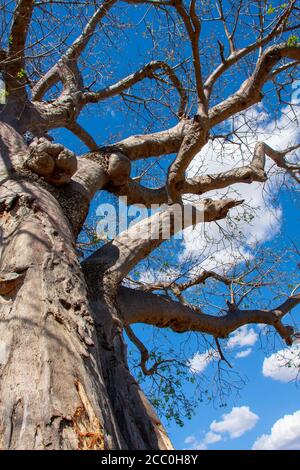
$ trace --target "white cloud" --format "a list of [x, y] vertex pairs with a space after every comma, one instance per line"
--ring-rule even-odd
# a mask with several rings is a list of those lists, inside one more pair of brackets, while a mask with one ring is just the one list
[[189, 445], [189, 449], [194, 450], [206, 450], [208, 445], [216, 443], [222, 440], [222, 436], [220, 434], [216, 434], [210, 431], [204, 436], [206, 437], [202, 440], [199, 440], [193, 435], [187, 437], [184, 442]]
[[222, 436], [211, 431], [208, 431], [205, 437], [204, 441], [206, 445], [212, 444], [218, 442], [222, 440]]
[[194, 435], [189, 436], [185, 439], [185, 443], [188, 444], [190, 449], [199, 450], [205, 450], [210, 445], [221, 441], [225, 439], [227, 434], [229, 435], [230, 439], [235, 439], [240, 437], [248, 431], [254, 428], [259, 418], [256, 414], [252, 412], [248, 406], [243, 406], [239, 407], [233, 407], [229, 413], [222, 415], [222, 419], [219, 421], [213, 421], [210, 425], [209, 431], [207, 432], [202, 440], [197, 439]]
[[[200, 266], [198, 266], [198, 271], [196, 267], [193, 273], [196, 276], [199, 271], [206, 270], [211, 270], [222, 273], [226, 273], [233, 265], [244, 261], [253, 259], [250, 251], [241, 247], [236, 248], [232, 247], [220, 248], [217, 242], [218, 238], [218, 227], [215, 225], [204, 226], [203, 224], [193, 229], [186, 229], [184, 232], [184, 248], [179, 257], [180, 262], [184, 263], [187, 259], [196, 258], [202, 253]], [[208, 236], [212, 243], [210, 247], [206, 246]], [[219, 225], [222, 226], [222, 221], [219, 221]]]
[[[227, 343], [226, 348], [228, 349], [241, 348], [246, 347], [246, 349], [236, 354], [235, 358], [242, 358], [248, 356], [251, 352], [251, 347], [257, 342], [258, 336], [254, 329], [246, 325], [241, 327], [231, 334]], [[194, 355], [194, 356], [187, 361], [187, 365], [192, 373], [201, 373], [214, 361], [220, 359], [220, 355], [217, 351], [213, 349], [209, 349], [203, 353], [197, 352]]]
[[265, 434], [259, 437], [255, 442], [252, 448], [254, 450], [300, 450], [300, 409], [291, 415], [286, 415], [282, 418], [275, 422], [276, 423], [272, 426], [270, 434]]
[[231, 439], [241, 437], [245, 433], [253, 428], [256, 424], [259, 418], [256, 414], [252, 412], [248, 406], [244, 406], [240, 407], [233, 407], [231, 412], [222, 415], [222, 420], [218, 421], [213, 421], [210, 426], [210, 430], [216, 433], [228, 433]]
[[258, 334], [256, 332], [253, 328], [249, 328], [246, 324], [238, 329], [232, 334], [230, 336], [227, 345], [227, 347], [232, 348], [239, 348], [253, 346], [256, 342], [258, 338]]
[[197, 352], [192, 358], [187, 361], [187, 365], [189, 366], [191, 372], [194, 373], [200, 373], [204, 371], [210, 363], [214, 360], [219, 359], [219, 355], [215, 350], [211, 349], [204, 352], [206, 353], [201, 353]]
[[[244, 208], [240, 207], [230, 210], [230, 216], [240, 216], [235, 234], [239, 231], [243, 234], [245, 240], [242, 247], [232, 239], [225, 240], [216, 224], [204, 224], [196, 230], [188, 229], [184, 232], [184, 248], [180, 258], [181, 263], [193, 257], [210, 263], [206, 269], [213, 269], [216, 265], [220, 270], [220, 259], [223, 270], [242, 261], [246, 257], [251, 256], [251, 249], [255, 243], [261, 243], [271, 239], [279, 232], [280, 228], [282, 215], [281, 208], [274, 205], [274, 201], [280, 179], [276, 168], [271, 170], [272, 162], [267, 158], [267, 169], [271, 176], [265, 185], [260, 183], [244, 184], [236, 184], [229, 188], [222, 189], [207, 193], [207, 197], [232, 197], [245, 200], [248, 206], [247, 213], [255, 217], [250, 221], [243, 218]], [[235, 126], [238, 130], [238, 135], [233, 141], [241, 138], [247, 145], [243, 145], [240, 153], [235, 142], [223, 144], [216, 141], [210, 141], [195, 158], [187, 170], [188, 177], [221, 172], [249, 163], [252, 157], [254, 146], [257, 140], [262, 140], [274, 148], [283, 149], [297, 142], [299, 135], [299, 129], [297, 121], [291, 111], [283, 108], [282, 113], [276, 121], [269, 121], [268, 116], [261, 105], [256, 105], [235, 118]], [[218, 222], [219, 226], [228, 232], [231, 230], [226, 219]], [[211, 250], [212, 244], [219, 260], [211, 258]], [[197, 196], [187, 196], [187, 199], [197, 200]]]
[[[180, 276], [180, 270], [168, 266], [165, 270], [152, 268], [144, 269], [144, 268], [140, 271], [134, 269], [134, 273], [138, 271], [138, 281], [143, 283], [147, 285], [156, 285], [162, 282], [172, 282]], [[133, 288], [137, 286], [135, 283], [126, 279], [125, 278], [123, 284]]]
[[193, 444], [191, 443], [195, 442], [196, 439], [194, 435], [192, 435], [188, 436], [186, 439], [185, 437], [184, 443], [187, 444]]
[[299, 344], [295, 346], [290, 348], [286, 348], [277, 352], [273, 354], [269, 357], [264, 359], [262, 370], [263, 376], [271, 378], [283, 382], [289, 382], [297, 379], [300, 371], [300, 349]]
[[235, 357], [236, 358], [238, 359], [247, 357], [251, 354], [252, 350], [251, 348], [247, 348], [247, 349], [241, 351], [236, 354]]

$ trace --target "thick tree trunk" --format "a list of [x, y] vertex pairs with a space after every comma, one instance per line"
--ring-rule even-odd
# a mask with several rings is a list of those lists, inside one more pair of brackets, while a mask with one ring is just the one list
[[133, 449], [172, 448], [162, 426], [127, 368], [123, 341], [120, 334], [113, 339], [105, 333], [110, 320], [109, 310], [100, 303], [88, 298], [85, 280], [74, 247], [74, 240], [67, 221], [56, 199], [45, 190], [26, 181], [8, 179], [0, 185], [0, 421], [0, 449]]

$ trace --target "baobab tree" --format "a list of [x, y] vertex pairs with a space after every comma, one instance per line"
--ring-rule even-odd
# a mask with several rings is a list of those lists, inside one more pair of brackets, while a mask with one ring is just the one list
[[[147, 349], [135, 335], [132, 324], [143, 323], [180, 333], [192, 331], [213, 337], [218, 342], [243, 325], [260, 323], [271, 326], [288, 345], [293, 342], [293, 328], [284, 324], [284, 318], [300, 301], [296, 292], [271, 308], [259, 305], [254, 309], [243, 309], [233, 299], [222, 314], [211, 314], [184, 301], [182, 291], [209, 278], [229, 282], [217, 272], [204, 271], [184, 284], [173, 284], [171, 296], [162, 295], [158, 288], [128, 287], [123, 281], [136, 265], [164, 242], [163, 227], [169, 223], [172, 236], [179, 229], [174, 220], [177, 209], [186, 203], [186, 195], [192, 195], [201, 201], [202, 224], [211, 224], [229, 217], [230, 211], [248, 202], [230, 197], [210, 198], [205, 193], [239, 184], [265, 183], [268, 178], [267, 166], [270, 161], [297, 184], [300, 165], [294, 160], [297, 143], [275, 150], [257, 137], [251, 161], [215, 174], [200, 174], [192, 178], [187, 175], [188, 166], [210, 141], [218, 139], [225, 147], [235, 130], [228, 131], [227, 121], [265, 100], [265, 89], [274, 94], [274, 106], [269, 108], [270, 114], [279, 109], [295, 79], [300, 53], [296, 31], [299, 26], [299, 8], [295, 0], [272, 6], [263, 0], [253, 1], [139, 0], [68, 1], [2, 0], [1, 5], [1, 39], [0, 62], [3, 85], [0, 114], [1, 160], [0, 214], [1, 228], [0, 286], [1, 332], [0, 429], [1, 449], [168, 449], [172, 446], [160, 421], [128, 368], [124, 330], [141, 351], [141, 366], [145, 374], [155, 373], [160, 364], [149, 366]], [[145, 219], [103, 244], [90, 255], [80, 259], [75, 245], [94, 197], [100, 191], [126, 197], [129, 205], [165, 204], [164, 209]], [[136, 132], [123, 122], [122, 139], [112, 138], [115, 129], [108, 129], [105, 143], [97, 143], [92, 129], [79, 123], [81, 114], [98, 107], [111, 97], [131, 105]], [[113, 53], [112, 36], [116, 42], [130, 24], [128, 18], [137, 11], [153, 42], [151, 62], [143, 48], [144, 64], [136, 57], [136, 69], [122, 62], [122, 53]], [[167, 161], [165, 182], [160, 187], [146, 186], [141, 179], [131, 177], [135, 162], [153, 158], [161, 162]], [[70, 150], [55, 137], [54, 129], [68, 129], [89, 149], [82, 155]], [[151, 113], [162, 115], [147, 132], [134, 103], [147, 105], [148, 98]], [[161, 25], [147, 30], [146, 15]], [[160, 236], [153, 238], [148, 229], [150, 222]], [[104, 55], [99, 53], [108, 45], [112, 48]], [[195, 224], [196, 213], [188, 223]]]

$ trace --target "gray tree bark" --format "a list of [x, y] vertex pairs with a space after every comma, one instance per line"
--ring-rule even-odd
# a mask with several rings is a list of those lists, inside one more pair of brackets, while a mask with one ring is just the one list
[[[31, 178], [17, 173], [2, 179], [0, 189], [0, 339], [0, 448], [5, 449], [133, 449], [172, 448], [159, 420], [128, 370], [121, 332], [112, 338], [98, 319], [105, 317], [107, 326], [111, 321], [110, 311], [105, 305], [89, 296], [84, 276], [75, 249], [75, 240], [70, 225], [56, 197], [46, 189], [29, 180]], [[18, 161], [25, 159], [23, 142], [16, 134], [12, 147], [12, 152], [8, 151], [2, 161], [2, 175], [17, 157]]]

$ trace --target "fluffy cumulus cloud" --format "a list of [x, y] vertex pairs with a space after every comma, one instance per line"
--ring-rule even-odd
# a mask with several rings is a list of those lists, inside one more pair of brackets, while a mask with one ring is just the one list
[[248, 406], [243, 406], [241, 407], [233, 407], [230, 413], [224, 414], [222, 415], [222, 419], [219, 421], [213, 421], [210, 426], [210, 430], [216, 433], [223, 434], [228, 433], [231, 439], [237, 438], [242, 436], [246, 432], [252, 429], [256, 424], [259, 418], [256, 414], [252, 412]]
[[187, 363], [192, 373], [202, 373], [208, 366], [211, 362], [217, 359], [219, 359], [219, 355], [215, 350], [211, 349], [210, 349], [203, 353], [201, 353], [197, 352], [192, 358], [187, 361]]
[[197, 436], [192, 435], [187, 437], [184, 442], [188, 445], [189, 450], [206, 450], [208, 446], [208, 445], [216, 443], [220, 441], [222, 441], [222, 437], [220, 434], [216, 434], [210, 431], [208, 432], [207, 432], [203, 440], [200, 440], [195, 437]]
[[248, 347], [253, 346], [256, 342], [258, 338], [258, 335], [254, 329], [250, 327], [250, 328], [246, 325], [244, 325], [237, 330], [232, 334], [230, 336], [227, 345], [230, 348], [234, 348], [239, 347], [237, 348]]
[[247, 348], [247, 349], [240, 351], [237, 353], [236, 352], [235, 358], [240, 359], [245, 358], [249, 356], [251, 354], [252, 350], [251, 348]]
[[[276, 206], [270, 196], [276, 194], [279, 180], [275, 175], [276, 171], [271, 170], [272, 163], [267, 158], [267, 171], [273, 175], [265, 186], [259, 183], [245, 184], [236, 184], [231, 187], [207, 193], [207, 197], [232, 197], [246, 200], [248, 207], [248, 212], [253, 220], [243, 216], [243, 208], [240, 207], [232, 210], [230, 214], [238, 220], [236, 234], [239, 230], [243, 235], [245, 240], [242, 247], [230, 239], [225, 241], [216, 224], [205, 224], [195, 229], [189, 228], [184, 231], [184, 248], [181, 254], [181, 261], [192, 258], [202, 259], [206, 269], [221, 269], [225, 272], [231, 266], [251, 256], [251, 249], [255, 243], [260, 243], [273, 238], [280, 231], [281, 219], [281, 208]], [[238, 131], [232, 142], [224, 144], [210, 141], [193, 161], [187, 171], [187, 176], [191, 177], [199, 175], [217, 173], [250, 163], [252, 157], [254, 146], [258, 139], [264, 141], [274, 148], [283, 149], [297, 142], [299, 138], [299, 128], [296, 120], [291, 111], [284, 109], [281, 116], [276, 121], [270, 121], [261, 104], [253, 107], [235, 119], [234, 126]], [[219, 226], [224, 230], [230, 231], [227, 220], [219, 221]], [[241, 152], [237, 144], [240, 138], [245, 142]], [[213, 239], [215, 248], [213, 254], [211, 248]], [[198, 198], [191, 196], [194, 201]]]
[[139, 282], [142, 282], [147, 285], [159, 284], [161, 282], [166, 282], [164, 283], [170, 282], [179, 277], [180, 277], [180, 271], [179, 269], [177, 270], [169, 267], [165, 270], [157, 270], [152, 268], [148, 268], [147, 270], [143, 269], [139, 274]]
[[[227, 343], [226, 349], [231, 351], [235, 349], [240, 349], [245, 348], [237, 353], [235, 356], [237, 359], [247, 357], [252, 351], [252, 347], [256, 342], [258, 338], [257, 332], [251, 327], [246, 325], [241, 327], [231, 334]], [[197, 352], [187, 361], [187, 365], [192, 373], [202, 373], [209, 365], [215, 361], [220, 359], [219, 353], [213, 349], [209, 349], [203, 353]]]
[[300, 450], [300, 409], [294, 413], [290, 415], [286, 415], [282, 418], [275, 422], [276, 423], [272, 426], [270, 434], [265, 434], [259, 437], [255, 442], [252, 448], [254, 450]]
[[197, 439], [194, 435], [188, 436], [185, 440], [185, 444], [188, 444], [189, 448], [201, 450], [207, 449], [209, 445], [219, 442], [227, 438], [228, 435], [230, 439], [235, 439], [240, 437], [247, 432], [254, 428], [259, 418], [256, 414], [252, 412], [248, 406], [243, 406], [239, 407], [233, 407], [229, 413], [223, 414], [219, 421], [213, 421], [210, 425], [209, 431], [207, 432], [202, 440]]
[[262, 370], [263, 375], [266, 377], [283, 382], [289, 382], [297, 379], [299, 375], [300, 369], [300, 346], [298, 345], [293, 347], [281, 350], [264, 359]]

